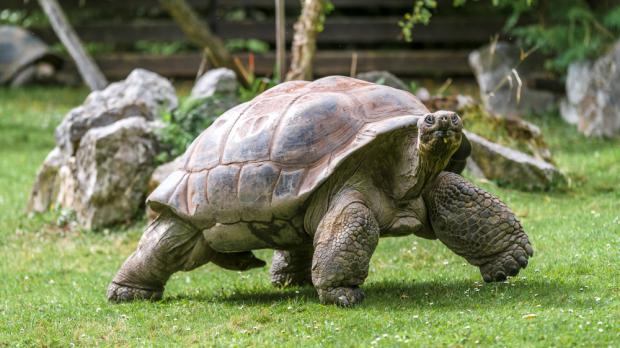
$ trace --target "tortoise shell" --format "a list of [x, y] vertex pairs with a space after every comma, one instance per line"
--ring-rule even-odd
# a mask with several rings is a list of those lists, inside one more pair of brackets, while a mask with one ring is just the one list
[[238, 105], [223, 114], [192, 143], [184, 155], [183, 166], [169, 175], [146, 201], [154, 211], [170, 210], [200, 227], [204, 221], [227, 223], [258, 221], [271, 221], [275, 218], [291, 218], [304, 202], [351, 154], [367, 145], [379, 135], [404, 127], [416, 126], [418, 118], [429, 111], [418, 99], [408, 92], [347, 77], [333, 76], [319, 79], [313, 82], [297, 81], [283, 83], [268, 90], [248, 102]]
[[7, 26], [0, 26], [0, 84], [8, 83], [18, 72], [27, 66], [41, 60], [49, 62], [57, 68], [61, 65], [61, 61], [59, 57], [51, 53], [48, 47], [45, 43], [28, 31], [19, 27], [6, 25]]

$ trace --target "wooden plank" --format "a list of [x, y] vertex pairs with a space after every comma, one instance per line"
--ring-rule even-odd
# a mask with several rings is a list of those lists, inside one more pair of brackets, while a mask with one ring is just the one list
[[[467, 60], [468, 50], [386, 50], [384, 51], [358, 51], [357, 71], [361, 72], [372, 70], [388, 70], [401, 77], [420, 76], [471, 76]], [[200, 53], [185, 53], [168, 56], [162, 56], [143, 54], [113, 54], [98, 56], [96, 60], [106, 76], [113, 80], [123, 78], [132, 70], [139, 67], [154, 71], [168, 77], [193, 78], [200, 64], [201, 58]], [[315, 62], [315, 72], [316, 76], [335, 75], [348, 75], [351, 62], [352, 51], [324, 51], [318, 50]], [[255, 55], [256, 75], [272, 75], [275, 64], [275, 53], [271, 52], [263, 55]], [[247, 62], [248, 54], [238, 55], [243, 62]]]
[[[129, 1], [109, 0], [63, 0], [62, 3], [64, 7], [68, 9], [93, 8], [103, 8], [111, 10], [122, 10], [129, 11], [146, 7], [159, 7], [158, 0], [133, 0]], [[400, 0], [331, 0], [335, 7], [339, 9], [366, 8], [384, 8], [410, 10], [412, 6], [411, 2]], [[273, 0], [221, 0], [216, 4], [221, 8], [235, 8], [242, 7], [268, 9], [274, 9], [274, 4]], [[36, 1], [30, 0], [2, 0], [2, 8], [11, 9], [31, 9], [36, 7]], [[188, 3], [198, 10], [201, 10], [210, 8], [212, 0], [188, 0]], [[288, 0], [285, 3], [287, 9], [300, 10], [300, 2], [297, 0]]]
[[[324, 31], [318, 35], [318, 45], [337, 44], [373, 44], [394, 43], [406, 46], [417, 44], [439, 43], [444, 44], [454, 43], [475, 44], [480, 44], [488, 41], [491, 36], [500, 31], [504, 20], [491, 18], [436, 18], [427, 26], [417, 26], [413, 33], [413, 40], [411, 44], [404, 42], [401, 37], [401, 29], [397, 24], [399, 17], [359, 18], [329, 17], [326, 22]], [[76, 30], [85, 42], [99, 42], [113, 44], [132, 44], [139, 40], [147, 40], [168, 42], [185, 40], [185, 36], [175, 23], [171, 21], [141, 21], [133, 23], [98, 23], [76, 26]], [[218, 22], [214, 28], [216, 33], [224, 39], [245, 38], [252, 38], [274, 43], [275, 39], [274, 29], [275, 23], [272, 19], [265, 21]], [[34, 32], [47, 42], [55, 42], [55, 37], [50, 28], [33, 28]], [[287, 42], [291, 41], [293, 20], [287, 22], [286, 36]]]

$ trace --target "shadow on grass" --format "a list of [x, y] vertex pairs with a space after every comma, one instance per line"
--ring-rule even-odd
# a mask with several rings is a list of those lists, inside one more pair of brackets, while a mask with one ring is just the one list
[[[479, 307], [504, 307], [511, 308], [518, 304], [528, 303], [545, 306], [561, 307], [565, 305], [574, 308], [588, 308], [594, 306], [594, 300], [584, 300], [573, 297], [580, 291], [579, 285], [547, 281], [543, 282], [534, 280], [520, 280], [503, 283], [483, 284], [469, 280], [455, 280], [449, 281], [415, 282], [410, 283], [389, 281], [373, 282], [363, 286], [366, 296], [361, 308], [387, 309], [410, 308], [427, 308], [464, 309], [474, 306]], [[166, 298], [163, 303], [172, 303], [182, 300], [240, 305], [265, 304], [275, 304], [279, 302], [297, 301], [298, 303], [313, 304], [318, 304], [318, 297], [312, 286], [281, 289], [274, 288], [264, 291], [237, 289], [229, 295], [219, 295], [211, 296], [207, 294], [189, 295], [180, 295]]]

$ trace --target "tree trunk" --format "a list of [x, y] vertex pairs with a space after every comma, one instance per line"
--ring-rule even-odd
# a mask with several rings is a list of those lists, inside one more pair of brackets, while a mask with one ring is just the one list
[[249, 78], [239, 66], [234, 61], [232, 56], [226, 48], [222, 40], [216, 35], [212, 33], [208, 26], [202, 21], [198, 15], [185, 0], [159, 0], [162, 7], [167, 10], [174, 20], [181, 28], [190, 41], [199, 46], [204, 48], [209, 60], [213, 66], [220, 67], [225, 67], [235, 71], [238, 79], [243, 86], [249, 86]]
[[288, 80], [311, 80], [313, 73], [312, 67], [316, 49], [316, 37], [320, 29], [320, 21], [324, 11], [324, 5], [323, 0], [304, 0], [301, 14], [294, 26], [295, 31], [291, 50], [292, 56], [291, 66], [286, 78]]
[[66, 48], [72, 58], [75, 62], [82, 78], [91, 90], [99, 90], [105, 88], [108, 83], [105, 77], [95, 63], [92, 57], [87, 53], [75, 32], [71, 26], [64, 13], [56, 0], [38, 0], [39, 3], [49, 20], [55, 33]]
[[285, 11], [284, 0], [275, 0], [276, 14], [276, 76], [279, 81], [283, 81], [286, 73], [286, 57], [285, 34]]

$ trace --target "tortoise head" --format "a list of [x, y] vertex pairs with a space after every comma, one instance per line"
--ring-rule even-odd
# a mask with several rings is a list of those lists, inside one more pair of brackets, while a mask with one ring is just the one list
[[428, 158], [438, 162], [448, 161], [453, 154], [459, 147], [462, 137], [462, 122], [459, 116], [454, 112], [442, 110], [424, 115], [418, 122], [418, 143], [420, 155], [429, 156]]

